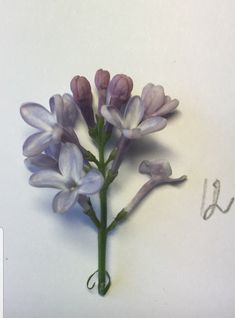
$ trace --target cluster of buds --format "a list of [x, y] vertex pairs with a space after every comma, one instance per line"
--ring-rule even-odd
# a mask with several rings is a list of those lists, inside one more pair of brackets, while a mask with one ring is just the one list
[[[83, 76], [74, 76], [70, 83], [72, 95], [68, 94], [52, 96], [49, 100], [50, 111], [40, 104], [34, 103], [23, 104], [20, 109], [22, 118], [31, 126], [37, 129], [35, 133], [27, 138], [23, 146], [23, 153], [26, 157], [25, 162], [28, 169], [33, 173], [29, 178], [29, 182], [32, 186], [54, 188], [59, 190], [53, 200], [52, 208], [55, 212], [64, 213], [78, 203], [83, 212], [88, 216], [97, 228], [98, 232], [98, 271], [98, 290], [100, 295], [104, 295], [110, 287], [111, 282], [110, 277], [105, 267], [105, 256], [107, 235], [112, 230], [133, 211], [147, 194], [160, 184], [174, 184], [184, 181], [187, 177], [174, 178], [170, 177], [172, 173], [170, 165], [167, 161], [156, 160], [152, 161], [144, 160], [139, 167], [139, 172], [149, 174], [150, 178], [130, 201], [117, 215], [111, 223], [107, 225], [107, 204], [109, 187], [116, 177], [121, 164], [133, 139], [139, 139], [148, 134], [156, 132], [165, 128], [167, 124], [167, 115], [175, 110], [179, 103], [177, 99], [173, 99], [165, 95], [163, 87], [150, 83], [145, 86], [140, 95], [132, 96], [133, 82], [129, 76], [122, 74], [118, 74], [110, 78], [110, 72], [100, 69], [96, 73], [94, 79], [96, 89], [98, 96], [98, 103], [97, 108], [93, 103], [92, 87], [88, 79]], [[80, 113], [88, 128], [88, 132], [98, 150], [98, 157], [87, 149], [77, 133], [76, 128], [79, 121]], [[100, 217], [98, 217], [89, 197], [97, 193], [100, 197]], [[110, 138], [118, 138], [115, 146], [107, 156], [106, 154], [106, 146]], [[119, 137], [112, 133], [113, 129], [119, 130]], [[90, 280], [93, 276], [92, 274], [87, 283], [88, 289]]]

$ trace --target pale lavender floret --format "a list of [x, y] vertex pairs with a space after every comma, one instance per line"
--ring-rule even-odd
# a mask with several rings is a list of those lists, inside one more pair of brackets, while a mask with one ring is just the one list
[[32, 172], [36, 172], [45, 169], [56, 169], [58, 164], [58, 162], [53, 158], [45, 154], [41, 154], [36, 156], [26, 158], [24, 161], [25, 164], [29, 171], [30, 170]]
[[62, 96], [58, 94], [53, 96], [52, 96], [49, 101], [51, 111], [56, 117], [59, 124], [64, 127], [74, 127], [77, 121], [78, 117], [78, 111], [77, 106], [73, 98], [70, 94], [65, 94]]
[[140, 189], [134, 197], [130, 202], [124, 209], [126, 212], [130, 212], [145, 198], [147, 194], [153, 190], [156, 187], [162, 184], [171, 184], [180, 182], [185, 181], [187, 177], [184, 175], [178, 178], [173, 178], [169, 177], [172, 175], [172, 170], [169, 162], [165, 161], [154, 160], [152, 161], [144, 160], [139, 166], [139, 172], [146, 174], [150, 176], [150, 180], [147, 181]]
[[59, 155], [61, 150], [61, 143], [57, 144], [50, 144], [46, 150], [45, 148], [45, 154], [48, 156], [53, 158], [58, 162]]
[[167, 123], [167, 119], [157, 116], [153, 117], [143, 120], [144, 113], [145, 109], [140, 97], [138, 96], [133, 96], [129, 101], [125, 109], [124, 115], [122, 115], [120, 111], [115, 107], [104, 105], [101, 109], [101, 113], [106, 120], [121, 131], [124, 136], [129, 139], [136, 139], [141, 137], [144, 135], [152, 133], [160, 130], [164, 128]]
[[61, 147], [61, 143], [57, 144], [50, 144], [47, 149], [45, 149], [44, 153], [31, 157], [27, 157], [24, 161], [25, 164], [28, 169], [32, 172], [36, 172], [45, 169], [50, 169], [57, 170], [58, 168], [58, 160]]
[[63, 213], [73, 206], [77, 201], [80, 194], [85, 195], [91, 195], [97, 193], [101, 188], [103, 184], [103, 176], [98, 170], [94, 169], [90, 170], [84, 177], [83, 174], [83, 157], [80, 151], [76, 145], [70, 143], [66, 143], [61, 146], [61, 150], [58, 163], [59, 167], [59, 172], [52, 170], [43, 170], [32, 175], [29, 181], [32, 186], [39, 187], [43, 187], [56, 188], [61, 190], [55, 197], [53, 201], [53, 211]]
[[139, 166], [139, 171], [140, 173], [149, 175], [151, 177], [157, 176], [164, 178], [168, 177], [172, 174], [172, 170], [169, 162], [168, 161], [158, 160], [149, 161], [147, 160], [143, 160]]
[[186, 179], [185, 175], [178, 178], [169, 178], [172, 174], [172, 170], [169, 162], [168, 161], [160, 160], [153, 160], [151, 161], [145, 160], [140, 163], [139, 168], [139, 172], [148, 175], [157, 182], [166, 182], [170, 183], [175, 182], [182, 181]]
[[23, 145], [23, 154], [28, 157], [39, 155], [42, 152], [48, 147], [50, 143], [57, 143], [59, 142], [61, 138], [62, 132], [57, 126], [56, 128], [45, 131], [39, 132], [32, 135], [27, 138]]
[[59, 94], [54, 96], [50, 99], [50, 105], [52, 113], [45, 108], [41, 105], [36, 103], [26, 103], [21, 106], [20, 111], [22, 117], [27, 123], [40, 131], [28, 137], [25, 142], [23, 146], [23, 154], [28, 157], [36, 156], [43, 152], [49, 145], [54, 144], [58, 144], [61, 140], [64, 131], [64, 127], [68, 125], [74, 125], [78, 115], [75, 104], [72, 99], [67, 93], [62, 98]]
[[145, 108], [145, 113], [144, 117], [146, 118], [154, 116], [163, 116], [168, 114], [172, 112], [176, 109], [179, 104], [179, 102], [177, 99], [173, 99], [172, 100], [170, 96], [165, 96], [164, 89], [161, 85], [155, 85], [151, 83], [149, 83], [143, 88], [141, 96], [142, 101]]

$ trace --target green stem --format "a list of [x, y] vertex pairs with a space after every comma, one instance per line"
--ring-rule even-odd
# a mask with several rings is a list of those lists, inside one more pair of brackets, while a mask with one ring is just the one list
[[128, 214], [128, 213], [129, 212], [124, 209], [122, 209], [117, 215], [110, 225], [107, 228], [107, 233], [114, 229], [117, 225], [127, 218]]
[[104, 155], [104, 145], [100, 145], [99, 148], [99, 166], [100, 170], [104, 177], [105, 177], [105, 172], [106, 168], [105, 170]]
[[[101, 213], [100, 224], [98, 232], [98, 291], [100, 295], [104, 296], [106, 293], [110, 285], [110, 278], [107, 286], [106, 283], [106, 253], [107, 231], [107, 187], [104, 182], [104, 185], [100, 192], [100, 209]], [[106, 168], [104, 154], [105, 141], [104, 128], [103, 120], [99, 126], [98, 134], [99, 142], [98, 144], [99, 148], [99, 168], [105, 179], [106, 175]]]
[[100, 295], [105, 295], [106, 291], [107, 293], [106, 286], [106, 250], [107, 234], [106, 230], [107, 224], [107, 192], [105, 188], [101, 190], [100, 197], [101, 215], [100, 226], [98, 233], [98, 290]]

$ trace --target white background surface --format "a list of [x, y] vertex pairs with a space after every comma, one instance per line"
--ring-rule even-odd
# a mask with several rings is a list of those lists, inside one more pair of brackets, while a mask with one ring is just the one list
[[0, 227], [0, 318], [3, 318], [3, 231]]
[[[234, 133], [235, 67], [234, 41], [235, 35], [235, 5], [233, 0], [185, 0], [113, 1], [103, 0], [13, 1], [0, 1], [0, 40], [1, 140], [0, 226], [4, 227], [5, 249], [5, 318], [78, 317], [159, 317], [163, 318], [180, 317], [218, 317], [229, 318], [235, 315], [235, 256], [235, 206], [226, 216], [217, 211], [210, 220], [205, 221], [199, 216], [203, 181], [206, 176], [212, 183], [217, 177], [222, 183], [220, 203], [223, 207], [235, 193], [234, 173], [235, 169]], [[29, 187], [27, 181], [29, 175], [24, 166], [21, 146], [29, 131], [19, 115], [19, 105], [26, 101], [36, 101], [46, 106], [51, 95], [68, 91], [70, 79], [76, 74], [85, 75], [92, 81], [95, 71], [101, 67], [113, 73], [125, 73], [131, 76], [135, 82], [134, 92], [138, 94], [147, 82], [163, 85], [167, 93], [181, 101], [178, 115], [171, 119], [167, 128], [161, 132], [145, 139], [131, 150], [132, 158], [126, 160], [110, 195], [111, 204], [110, 211], [114, 214], [122, 208], [145, 181], [147, 177], [137, 174], [138, 163], [144, 159], [164, 158], [170, 161], [175, 175], [188, 174], [188, 182], [178, 187], [166, 186], [153, 192], [127, 223], [122, 225], [109, 239], [108, 262], [107, 266], [112, 278], [112, 287], [105, 298], [98, 296], [95, 291], [90, 293], [85, 287], [86, 279], [96, 268], [97, 256], [96, 233], [84, 216], [74, 211], [62, 216], [51, 213], [51, 202], [54, 191]]]

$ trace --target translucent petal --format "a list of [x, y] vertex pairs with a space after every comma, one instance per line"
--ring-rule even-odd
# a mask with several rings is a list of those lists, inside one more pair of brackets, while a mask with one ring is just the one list
[[31, 176], [29, 180], [30, 185], [37, 187], [44, 187], [62, 189], [66, 189], [66, 181], [64, 177], [59, 173], [53, 170], [43, 170], [31, 175]]
[[112, 106], [107, 106], [105, 105], [101, 107], [101, 113], [104, 118], [110, 123], [114, 126], [120, 129], [124, 128], [123, 127], [123, 121], [122, 116], [119, 110], [116, 108]]
[[164, 100], [164, 104], [165, 104], [171, 101], [172, 100], [170, 96], [166, 95]]
[[172, 170], [169, 162], [168, 161], [158, 160], [149, 161], [147, 160], [143, 160], [139, 166], [139, 172], [141, 173], [150, 175], [151, 177], [156, 176], [165, 177], [163, 178], [168, 177], [172, 174]]
[[141, 137], [142, 135], [141, 130], [138, 128], [134, 128], [136, 129], [123, 129], [122, 132], [125, 137], [129, 139], [137, 139]]
[[22, 118], [30, 125], [41, 130], [50, 131], [55, 123], [55, 120], [53, 116], [47, 109], [40, 105], [35, 103], [28, 103], [21, 106], [20, 111]]
[[63, 129], [59, 124], [55, 124], [52, 131], [52, 137], [53, 143], [58, 144], [56, 143], [60, 142], [61, 139], [63, 134]]
[[82, 178], [79, 183], [78, 192], [81, 194], [90, 195], [98, 192], [101, 188], [103, 184], [104, 180], [102, 175], [98, 170], [94, 169], [91, 169], [87, 174], [87, 175]]
[[51, 157], [57, 160], [58, 160], [61, 148], [61, 143], [56, 143], [58, 144], [49, 144], [48, 148], [45, 151], [46, 154]]
[[83, 157], [81, 152], [75, 144], [70, 143], [66, 143], [61, 146], [61, 150], [59, 158], [59, 168], [61, 172], [65, 177], [78, 183], [81, 176], [82, 171], [83, 167]]
[[51, 132], [40, 132], [42, 133], [37, 133], [32, 135], [28, 137], [24, 143], [23, 148], [23, 154], [28, 157], [30, 157], [38, 155], [47, 148], [52, 139], [52, 135]]
[[71, 191], [67, 190], [69, 191], [62, 191], [57, 194], [54, 198], [53, 203], [53, 208], [54, 212], [63, 213], [70, 209], [76, 202], [78, 198], [78, 192], [76, 191]]
[[63, 123], [64, 127], [74, 127], [78, 118], [78, 114], [79, 114], [77, 105], [74, 101], [72, 96], [68, 94], [64, 94], [63, 97], [64, 106], [63, 117]]
[[61, 125], [63, 126], [63, 110], [64, 106], [62, 97], [60, 97], [62, 96], [58, 94], [53, 96], [49, 99], [50, 108], [52, 112], [56, 117], [57, 122]]
[[143, 89], [141, 97], [142, 98], [145, 109], [145, 113], [146, 115], [150, 115], [157, 111], [164, 103], [165, 98], [164, 89], [161, 85], [156, 85], [149, 83]]
[[149, 83], [145, 85], [142, 91], [141, 98], [141, 99], [145, 99], [146, 97], [155, 86], [153, 83]]
[[141, 131], [141, 135], [144, 135], [152, 133], [160, 130], [164, 128], [167, 124], [167, 120], [164, 118], [156, 116], [157, 117], [151, 117], [143, 121], [138, 127]]
[[40, 155], [32, 157], [26, 158], [24, 161], [25, 164], [28, 169], [32, 172], [41, 171], [39, 170], [45, 169], [56, 168], [57, 166], [57, 161], [54, 159], [44, 154], [40, 154]]
[[124, 115], [124, 127], [128, 129], [136, 128], [141, 121], [143, 117], [144, 111], [144, 107], [141, 100], [139, 96], [133, 96], [129, 101], [126, 107]]
[[162, 116], [167, 114], [171, 112], [175, 109], [176, 109], [179, 104], [179, 101], [176, 99], [174, 99], [169, 102], [165, 104], [155, 113], [153, 114], [157, 116]]

